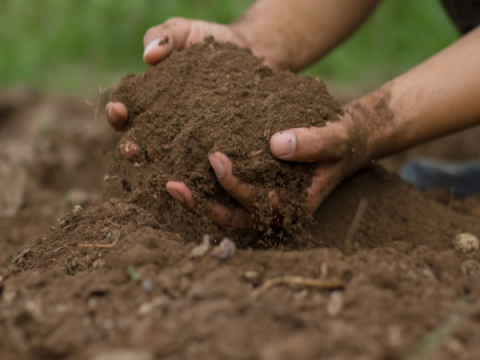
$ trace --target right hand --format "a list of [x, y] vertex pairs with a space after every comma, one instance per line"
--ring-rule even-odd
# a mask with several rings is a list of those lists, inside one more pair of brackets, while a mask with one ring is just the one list
[[[146, 33], [143, 40], [145, 49], [143, 57], [144, 62], [149, 65], [154, 65], [162, 60], [173, 50], [181, 51], [187, 48], [192, 44], [202, 42], [204, 38], [210, 35], [214, 36], [215, 40], [222, 42], [230, 42], [238, 45], [244, 47], [248, 46], [240, 34], [229, 26], [197, 20], [190, 20], [182, 18], [173, 18], [168, 20], [163, 24], [150, 28]], [[124, 104], [119, 102], [109, 102], [106, 107], [106, 116], [108, 121], [113, 128], [118, 131], [123, 131], [128, 123], [128, 110]], [[162, 45], [158, 44], [163, 40]]]

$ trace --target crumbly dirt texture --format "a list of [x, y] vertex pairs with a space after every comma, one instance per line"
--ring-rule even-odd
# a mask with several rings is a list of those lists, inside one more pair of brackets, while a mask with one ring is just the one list
[[[172, 180], [185, 182], [193, 191], [199, 206], [198, 214], [205, 214], [212, 197], [224, 203], [232, 201], [219, 184], [208, 161], [208, 153], [219, 150], [232, 159], [234, 174], [258, 187], [256, 216], [260, 223], [260, 230], [271, 224], [275, 215], [268, 202], [268, 192], [273, 190], [282, 195], [283, 204], [275, 222], [289, 232], [298, 231], [308, 218], [305, 213], [306, 190], [310, 184], [313, 169], [312, 165], [280, 161], [272, 156], [269, 145], [271, 136], [276, 132], [301, 127], [324, 126], [327, 121], [337, 121], [342, 108], [327, 91], [322, 81], [296, 76], [291, 73], [274, 70], [261, 64], [261, 59], [254, 57], [249, 49], [243, 49], [231, 44], [219, 43], [208, 37], [204, 43], [193, 45], [185, 51], [172, 53], [168, 58], [138, 76], [128, 75], [116, 87], [109, 100], [123, 102], [129, 110], [129, 126], [123, 140], [132, 140], [140, 146], [139, 156], [132, 160], [139, 166], [138, 185], [131, 188], [142, 190], [144, 200], [164, 211], [169, 197], [165, 190], [165, 181]], [[127, 161], [119, 155], [118, 163]]]
[[[203, 238], [185, 237], [165, 222], [159, 214], [129, 199], [101, 198], [101, 185], [108, 168], [108, 151], [114, 151], [119, 137], [108, 129], [105, 122], [93, 120], [92, 111], [82, 100], [43, 97], [26, 92], [0, 93], [0, 172], [0, 261], [0, 360], [36, 360], [51, 359], [74, 360], [224, 360], [333, 360], [440, 360], [477, 359], [480, 348], [480, 252], [466, 254], [454, 251], [453, 242], [458, 234], [468, 232], [480, 238], [480, 199], [477, 195], [460, 202], [453, 198], [451, 192], [438, 190], [426, 196], [418, 193], [398, 178], [377, 167], [367, 169], [342, 182], [315, 215], [316, 225], [309, 230], [312, 249], [285, 250], [239, 246], [232, 258], [221, 260], [212, 257], [209, 252], [198, 258], [189, 257], [192, 250]], [[363, 199], [369, 202], [351, 242], [351, 251], [346, 251], [346, 235]], [[478, 141], [472, 138], [470, 154], [478, 149]], [[26, 181], [9, 181], [20, 173]], [[285, 282], [290, 278], [304, 280], [297, 284]], [[471, 130], [462, 135], [464, 139], [471, 138]], [[437, 149], [445, 151], [444, 142], [440, 142]], [[431, 144], [425, 151], [433, 152]]]

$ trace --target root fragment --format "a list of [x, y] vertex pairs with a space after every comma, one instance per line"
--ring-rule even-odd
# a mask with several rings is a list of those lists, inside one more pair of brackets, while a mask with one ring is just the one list
[[287, 284], [296, 285], [302, 285], [315, 288], [326, 289], [330, 290], [339, 289], [344, 287], [343, 281], [336, 279], [319, 279], [307, 278], [295, 276], [286, 276], [284, 277], [276, 278], [267, 281], [261, 286], [254, 291], [251, 296], [252, 300], [256, 300], [267, 291], [274, 286]]
[[115, 244], [106, 244], [108, 245], [100, 244], [80, 244], [79, 247], [90, 247], [107, 248], [111, 248], [115, 246]]
[[21, 253], [17, 255], [13, 261], [13, 263], [15, 263], [30, 252], [30, 248], [25, 248], [27, 249], [24, 249]]
[[95, 106], [94, 115], [95, 120], [97, 120], [97, 117], [99, 108], [101, 101], [101, 97], [103, 93], [109, 89], [114, 87], [116, 85], [111, 85], [103, 89], [101, 88], [103, 87], [99, 86], [99, 94], [97, 102], [93, 103], [91, 103], [87, 100], [85, 100], [85, 103], [90, 106]]

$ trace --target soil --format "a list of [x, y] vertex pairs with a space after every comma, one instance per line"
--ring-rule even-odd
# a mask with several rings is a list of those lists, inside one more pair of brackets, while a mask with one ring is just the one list
[[[454, 199], [448, 191], [437, 190], [427, 195], [420, 194], [397, 177], [378, 167], [371, 167], [342, 182], [315, 215], [315, 225], [309, 228], [309, 247], [295, 250], [239, 245], [233, 256], [222, 260], [211, 256], [211, 248], [225, 235], [211, 233], [212, 244], [202, 257], [190, 256], [204, 234], [189, 237], [181, 234], [154, 211], [133, 200], [133, 194], [122, 199], [101, 197], [103, 180], [108, 171], [110, 156], [120, 138], [106, 126], [106, 121], [93, 119], [93, 109], [76, 100], [42, 96], [26, 91], [0, 93], [0, 172], [0, 260], [0, 335], [0, 356], [1, 360], [34, 359], [102, 360], [109, 359], [257, 359], [262, 360], [307, 359], [431, 360], [476, 359], [480, 350], [480, 252], [464, 253], [454, 251], [453, 241], [458, 234], [468, 232], [480, 237], [480, 202], [478, 196], [461, 201]], [[347, 235], [361, 203], [366, 199], [367, 207], [349, 245]], [[471, 141], [473, 154], [478, 144]], [[450, 147], [454, 158], [457, 147]], [[444, 152], [444, 142], [437, 147]]]
[[[109, 99], [113, 101], [120, 101], [126, 105], [129, 113], [129, 127], [120, 145], [133, 140], [139, 147], [129, 157], [138, 167], [138, 184], [130, 184], [133, 190], [139, 190], [143, 206], [149, 205], [168, 213], [170, 205], [170, 197], [165, 189], [166, 179], [185, 182], [193, 191], [199, 207], [198, 215], [206, 215], [212, 197], [224, 203], [231, 202], [228, 195], [219, 184], [208, 161], [208, 153], [218, 151], [225, 153], [232, 161], [234, 174], [263, 190], [257, 192], [257, 216], [260, 230], [271, 225], [272, 219], [288, 233], [298, 233], [309, 218], [305, 211], [307, 190], [313, 171], [313, 165], [279, 161], [270, 152], [270, 137], [277, 132], [299, 127], [324, 126], [327, 121], [336, 121], [342, 112], [339, 104], [326, 90], [325, 86], [320, 79], [315, 80], [272, 69], [261, 64], [262, 60], [253, 56], [249, 49], [240, 48], [235, 45], [215, 42], [210, 36], [204, 43], [193, 45], [184, 51], [172, 53], [168, 58], [138, 76], [128, 75], [118, 84]], [[273, 212], [267, 193], [273, 190], [282, 195], [283, 205], [278, 214]], [[122, 167], [125, 160], [119, 150], [118, 166]]]

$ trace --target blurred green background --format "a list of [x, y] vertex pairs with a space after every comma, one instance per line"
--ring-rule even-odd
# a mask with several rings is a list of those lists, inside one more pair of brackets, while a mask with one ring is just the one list
[[[142, 60], [143, 48], [142, 41], [144, 33], [149, 27], [159, 24], [174, 16], [203, 19], [228, 24], [241, 14], [253, 1], [247, 0], [0, 0], [0, 89], [12, 86], [25, 85], [35, 87], [41, 91], [75, 95], [96, 92], [100, 84], [104, 87], [117, 83], [124, 74], [131, 72], [139, 73], [147, 69]], [[429, 57], [458, 38], [459, 34], [438, 0], [384, 0], [370, 20], [352, 37], [324, 59], [304, 71], [303, 74], [322, 77], [331, 87], [344, 90], [373, 88]]]

